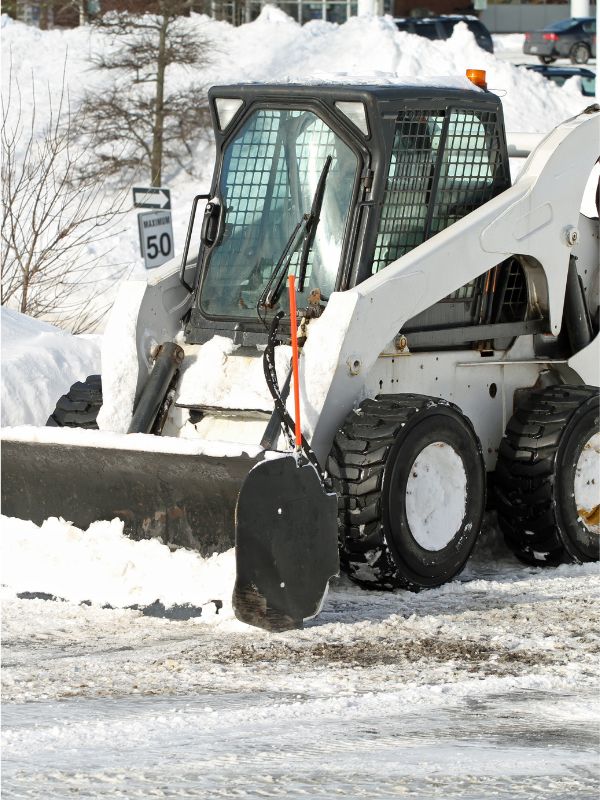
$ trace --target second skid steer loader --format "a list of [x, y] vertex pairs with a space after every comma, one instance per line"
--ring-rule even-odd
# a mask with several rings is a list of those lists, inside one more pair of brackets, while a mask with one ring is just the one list
[[[121, 517], [128, 533], [210, 553], [236, 545], [238, 573], [234, 601], [239, 618], [272, 630], [296, 627], [318, 612], [329, 579], [341, 567], [363, 587], [422, 589], [450, 581], [465, 565], [480, 530], [489, 484], [507, 542], [519, 557], [534, 564], [599, 558], [599, 460], [598, 218], [580, 215], [582, 195], [600, 149], [600, 108], [593, 106], [554, 129], [532, 153], [516, 183], [511, 187], [501, 101], [470, 81], [449, 79], [446, 85], [243, 85], [212, 88], [209, 95], [218, 156], [210, 193], [194, 200], [181, 270], [168, 265], [122, 286], [103, 340], [103, 373], [75, 386], [58, 403], [47, 428], [5, 430], [3, 437], [3, 513], [39, 521], [58, 514], [85, 528], [92, 520]], [[188, 259], [198, 203], [205, 202], [198, 258]], [[287, 297], [288, 276], [295, 277], [295, 290]]]

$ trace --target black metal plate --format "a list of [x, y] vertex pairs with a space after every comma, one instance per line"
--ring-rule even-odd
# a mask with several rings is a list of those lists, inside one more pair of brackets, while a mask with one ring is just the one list
[[249, 474], [241, 489], [236, 510], [236, 560], [237, 570], [233, 601], [236, 617], [246, 623], [269, 630], [278, 631], [303, 627], [303, 621], [319, 613], [329, 580], [339, 572], [337, 537], [337, 502], [335, 494], [326, 494], [314, 466], [307, 464], [299, 465], [292, 454], [257, 464]]
[[234, 545], [234, 514], [239, 489], [256, 460], [247, 456], [225, 457], [112, 449], [74, 445], [2, 440], [2, 514], [40, 522], [51, 516], [59, 516], [84, 529], [95, 520], [123, 519], [125, 533], [135, 539], [156, 537], [168, 544], [191, 548], [206, 556], [229, 549]]

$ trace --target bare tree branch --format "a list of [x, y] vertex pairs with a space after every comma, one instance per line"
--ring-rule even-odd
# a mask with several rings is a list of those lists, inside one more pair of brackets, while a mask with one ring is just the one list
[[167, 74], [171, 67], [187, 68], [206, 66], [209, 62], [208, 53], [213, 44], [192, 35], [181, 15], [189, 11], [189, 0], [156, 0], [146, 5], [151, 13], [111, 12], [99, 17], [94, 24], [103, 37], [103, 47], [91, 59], [94, 66], [112, 74], [114, 81], [110, 88], [88, 93], [84, 98], [81, 134], [93, 147], [96, 157], [89, 165], [92, 174], [113, 174], [128, 172], [132, 178], [146, 176], [155, 187], [161, 185], [164, 165], [174, 164], [194, 174], [193, 145], [208, 135], [209, 121], [208, 105], [205, 87], [191, 82], [185, 89], [170, 89]]
[[41, 133], [37, 132], [37, 105], [33, 83], [33, 102], [25, 114], [19, 84], [14, 78], [11, 65], [6, 98], [2, 98], [0, 141], [2, 152], [2, 216], [0, 224], [0, 241], [2, 253], [0, 301], [34, 317], [42, 317], [77, 332], [93, 327], [105, 311], [102, 295], [109, 280], [123, 274], [124, 265], [114, 265], [101, 281], [90, 278], [106, 256], [106, 252], [98, 252], [98, 246], [113, 236], [125, 202], [125, 192], [112, 201], [107, 200], [105, 183], [80, 176], [82, 156], [73, 144], [74, 133], [83, 123], [83, 115], [71, 113], [64, 76], [58, 100], [53, 100], [48, 88], [50, 115]]

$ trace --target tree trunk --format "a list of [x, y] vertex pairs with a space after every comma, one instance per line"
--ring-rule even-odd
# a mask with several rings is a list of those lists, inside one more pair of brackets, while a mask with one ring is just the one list
[[23, 282], [21, 288], [21, 294], [20, 309], [21, 313], [27, 313], [28, 309], [28, 304], [29, 276], [25, 275], [23, 278]]
[[79, 25], [83, 26], [87, 24], [86, 0], [78, 0], [77, 5], [79, 16]]
[[155, 102], [156, 102], [154, 122], [151, 161], [151, 185], [157, 187], [161, 186], [162, 175], [163, 132], [164, 122], [164, 88], [166, 65], [166, 45], [167, 31], [170, 19], [163, 6], [162, 20], [159, 35], [159, 44], [157, 58], [157, 69]]

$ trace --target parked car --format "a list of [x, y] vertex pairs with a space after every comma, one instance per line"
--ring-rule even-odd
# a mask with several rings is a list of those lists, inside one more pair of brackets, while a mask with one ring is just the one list
[[418, 18], [398, 18], [394, 20], [399, 30], [425, 37], [431, 40], [444, 40], [450, 38], [456, 24], [463, 21], [473, 34], [479, 47], [493, 54], [493, 43], [490, 33], [480, 20], [473, 16], [459, 15], [443, 15], [434, 17]]
[[551, 64], [559, 58], [569, 58], [573, 64], [584, 64], [592, 57], [596, 57], [596, 21], [594, 17], [583, 17], [581, 18], [572, 18], [556, 22], [543, 29], [526, 33], [523, 48], [525, 54], [537, 55], [542, 64]]
[[520, 64], [520, 66], [540, 74], [561, 87], [566, 81], [575, 76], [581, 77], [581, 91], [584, 96], [595, 97], [595, 85], [596, 75], [592, 70], [580, 67], [570, 66], [561, 67], [538, 64]]

